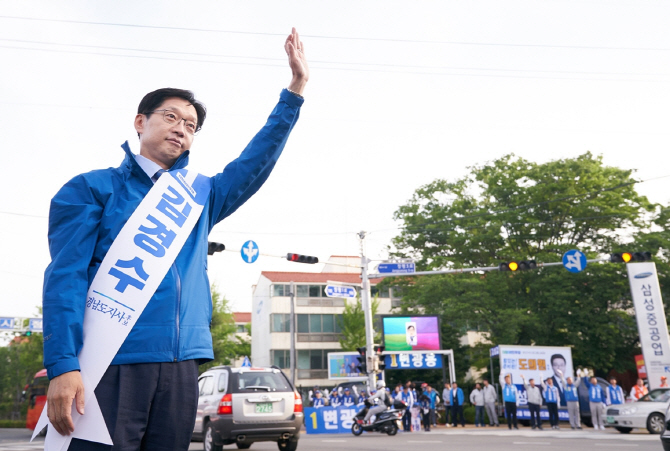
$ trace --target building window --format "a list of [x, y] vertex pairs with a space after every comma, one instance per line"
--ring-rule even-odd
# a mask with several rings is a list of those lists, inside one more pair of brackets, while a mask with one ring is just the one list
[[237, 324], [236, 327], [236, 333], [245, 333], [247, 332], [246, 327], [244, 324]]
[[313, 349], [311, 350], [298, 350], [298, 369], [305, 370], [327, 370], [327, 360], [329, 352], [342, 352], [338, 350], [329, 350]]
[[374, 298], [377, 294], [379, 298], [390, 298], [390, 289], [389, 287], [377, 288], [376, 286], [372, 286], [371, 289], [371, 294], [373, 298]]
[[341, 331], [339, 315], [327, 314], [297, 314], [297, 321], [298, 325], [297, 330], [298, 333], [340, 333]]
[[290, 296], [290, 285], [288, 284], [273, 284], [272, 287], [272, 296], [277, 297], [284, 296], [286, 297]]
[[271, 332], [290, 332], [290, 314], [272, 314], [271, 328], [272, 326]]
[[326, 285], [297, 285], [297, 297], [323, 298], [327, 297], [325, 291]]
[[282, 369], [290, 368], [290, 350], [272, 350], [272, 360], [274, 365]]

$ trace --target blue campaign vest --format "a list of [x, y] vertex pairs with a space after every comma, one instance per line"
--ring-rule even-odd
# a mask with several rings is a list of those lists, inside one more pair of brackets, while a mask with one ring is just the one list
[[577, 388], [574, 384], [571, 384], [566, 386], [564, 391], [565, 395], [565, 398], [567, 402], [578, 402], [579, 400]]
[[557, 403], [558, 401], [558, 388], [554, 386], [549, 386], [547, 385], [546, 389], [544, 391], [544, 397], [546, 402], [549, 403]]
[[511, 384], [507, 385], [506, 383], [503, 388], [503, 398], [504, 402], [512, 402], [516, 403], [517, 393], [517, 387]]
[[323, 398], [314, 398], [313, 403], [313, 407], [316, 408], [322, 407], [324, 406], [324, 402]]
[[602, 392], [602, 388], [598, 385], [597, 384], [595, 385], [591, 385], [589, 388], [589, 401], [591, 402], [600, 403], [598, 402], [603, 402]]
[[611, 386], [609, 387], [608, 388], [608, 397], [609, 399], [611, 404], [623, 404], [624, 400], [623, 392], [621, 387], [620, 386], [616, 386], [616, 388], [615, 388]]

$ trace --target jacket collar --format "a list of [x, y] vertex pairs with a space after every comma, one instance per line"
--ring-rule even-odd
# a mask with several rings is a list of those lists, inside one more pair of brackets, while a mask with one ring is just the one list
[[[126, 154], [122, 166], [135, 175], [141, 177], [145, 177], [149, 178], [142, 168], [137, 162], [134, 155], [131, 150], [128, 141], [125, 141], [121, 146]], [[185, 150], [179, 157], [168, 171], [185, 168], [188, 165], [190, 150]]]

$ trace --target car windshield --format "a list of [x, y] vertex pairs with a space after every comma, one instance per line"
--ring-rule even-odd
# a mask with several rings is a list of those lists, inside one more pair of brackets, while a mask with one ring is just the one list
[[279, 373], [269, 372], [242, 372], [237, 374], [237, 380], [236, 385], [238, 390], [250, 392], [257, 391], [292, 391], [283, 375]]
[[670, 401], [670, 390], [664, 389], [657, 389], [653, 390], [646, 395], [639, 399], [638, 402], [666, 402]]

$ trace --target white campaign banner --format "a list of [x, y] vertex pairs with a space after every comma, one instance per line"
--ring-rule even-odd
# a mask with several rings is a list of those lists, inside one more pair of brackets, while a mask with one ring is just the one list
[[655, 264], [652, 262], [628, 263], [627, 268], [632, 297], [635, 309], [640, 340], [643, 355], [650, 389], [659, 388], [661, 383], [661, 375], [670, 378], [670, 340], [668, 336], [668, 329]]
[[569, 377], [573, 377], [573, 365], [570, 347], [521, 346], [507, 345], [499, 345], [500, 354], [501, 374], [511, 374], [513, 384], [523, 384], [521, 377], [522, 374], [527, 381], [532, 377], [539, 386], [541, 375], [545, 378], [554, 377], [554, 383], [560, 385], [560, 377], [558, 371], [562, 372], [565, 378]]
[[83, 346], [78, 356], [85, 393], [85, 415], [79, 415], [73, 404], [72, 415], [75, 431], [69, 436], [61, 436], [48, 421], [46, 404], [32, 438], [48, 424], [45, 446], [46, 451], [66, 451], [73, 437], [106, 444], [112, 442], [94, 392], [96, 387], [132, 328], [169, 270], [198, 220], [209, 194], [210, 187], [208, 178], [194, 172], [182, 169], [168, 172], [159, 179], [136, 209], [118, 234], [100, 265], [85, 299], [86, 307], [83, 326]]

